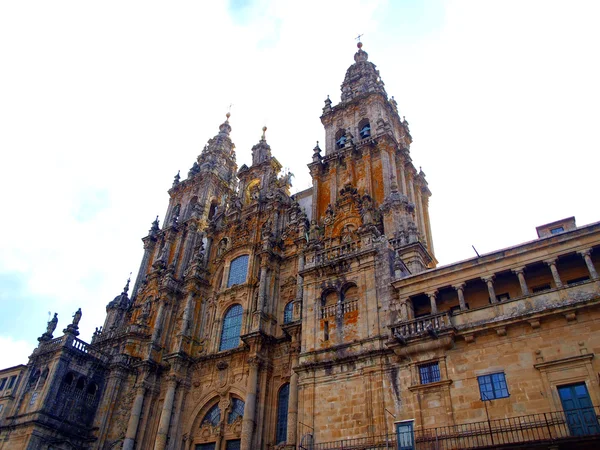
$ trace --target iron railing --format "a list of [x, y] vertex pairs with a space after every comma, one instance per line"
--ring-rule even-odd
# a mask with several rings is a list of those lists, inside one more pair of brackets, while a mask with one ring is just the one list
[[[450, 450], [506, 447], [514, 444], [572, 442], [596, 439], [600, 441], [600, 406], [586, 408], [535, 414], [442, 427], [414, 430], [413, 450]], [[382, 449], [397, 450], [396, 434], [351, 439], [313, 444], [310, 450], [369, 450]]]

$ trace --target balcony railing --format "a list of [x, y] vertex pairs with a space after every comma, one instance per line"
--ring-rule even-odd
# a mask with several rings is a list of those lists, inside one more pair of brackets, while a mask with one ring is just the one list
[[355, 253], [360, 250], [360, 241], [353, 241], [340, 245], [316, 252], [314, 256], [314, 260], [311, 262], [315, 265], [320, 265], [325, 264], [329, 262]]
[[[600, 441], [600, 407], [578, 409], [543, 413], [450, 426], [419, 430], [415, 430], [414, 435], [402, 436], [403, 448], [412, 448], [404, 444], [412, 442], [413, 450], [447, 450], [495, 448], [514, 445], [571, 442]], [[309, 450], [350, 450], [397, 449], [397, 435], [385, 435], [313, 444]], [[599, 448], [594, 445], [588, 448]]]
[[430, 315], [407, 321], [399, 324], [392, 327], [392, 335], [395, 337], [407, 338], [421, 335], [425, 333], [434, 333], [452, 328], [452, 324], [449, 312], [445, 312], [432, 315]]
[[345, 302], [338, 303], [322, 307], [321, 310], [321, 319], [328, 317], [339, 315], [343, 315], [349, 312], [354, 311], [358, 309], [358, 300], [354, 300]]

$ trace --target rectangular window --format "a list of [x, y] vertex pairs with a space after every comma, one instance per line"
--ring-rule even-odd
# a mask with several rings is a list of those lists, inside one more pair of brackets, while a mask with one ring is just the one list
[[329, 324], [327, 320], [325, 320], [324, 323], [324, 341], [328, 341], [329, 339]]
[[198, 444], [195, 446], [195, 450], [215, 450], [215, 443], [207, 443], [203, 444]]
[[[460, 306], [461, 305], [451, 306], [450, 311], [451, 315], [452, 315], [461, 311]], [[469, 309], [469, 305], [470, 304], [466, 303], [465, 304], [466, 309]]]
[[582, 276], [584, 277], [580, 277], [573, 279], [567, 281], [567, 284], [570, 285], [581, 283], [586, 281], [590, 279], [589, 278], [588, 276]]
[[564, 232], [564, 227], [558, 227], [550, 230], [550, 233], [554, 235], [554, 234], [558, 234], [562, 232]]
[[505, 374], [501, 372], [493, 374], [480, 376], [478, 378], [479, 387], [482, 401], [486, 401], [496, 399], [509, 397], [509, 394], [505, 378]]
[[438, 362], [431, 363], [425, 364], [418, 366], [421, 384], [427, 384], [435, 382], [439, 382], [441, 379], [440, 373], [439, 366]]
[[0, 390], [1, 392], [4, 388], [6, 384], [7, 379], [6, 377], [1, 379], [0, 380]]
[[546, 284], [544, 285], [536, 286], [532, 288], [532, 292], [535, 293], [537, 293], [545, 291], [552, 289], [551, 288], [550, 284]]
[[240, 450], [241, 445], [241, 441], [239, 440], [229, 440], [227, 441], [226, 442], [226, 450]]
[[16, 375], [12, 376], [11, 376], [8, 384], [7, 389], [11, 389], [14, 385], [17, 377]]
[[505, 301], [510, 299], [510, 297], [509, 293], [502, 293], [497, 295], [497, 300], [500, 301]]

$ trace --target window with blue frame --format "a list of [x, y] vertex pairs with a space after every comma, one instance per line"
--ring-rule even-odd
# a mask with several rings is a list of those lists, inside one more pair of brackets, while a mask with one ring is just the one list
[[201, 423], [201, 427], [202, 426], [206, 424], [210, 424], [212, 426], [217, 426], [220, 422], [221, 416], [221, 412], [219, 408], [218, 404], [215, 404], [206, 414], [204, 418]]
[[229, 414], [228, 419], [228, 423], [230, 424], [234, 422], [238, 417], [243, 417], [245, 404], [243, 401], [237, 398], [233, 398], [232, 400], [232, 404], [231, 411]]
[[219, 351], [229, 350], [239, 346], [240, 336], [242, 323], [243, 309], [241, 305], [237, 304], [230, 307], [224, 316]]
[[289, 384], [283, 385], [279, 391], [278, 400], [277, 418], [276, 435], [276, 443], [278, 444], [287, 441], [287, 420], [288, 414], [289, 392]]
[[509, 394], [505, 377], [505, 373], [501, 372], [487, 375], [479, 376], [478, 380], [481, 398], [484, 401], [509, 397]]
[[236, 284], [242, 284], [246, 282], [248, 265], [249, 255], [243, 255], [238, 257], [231, 261], [227, 285], [228, 288]]
[[429, 363], [418, 366], [421, 384], [427, 384], [435, 382], [440, 382], [441, 378], [438, 361], [437, 362]]
[[293, 302], [290, 302], [285, 305], [284, 310], [284, 325], [293, 321]]

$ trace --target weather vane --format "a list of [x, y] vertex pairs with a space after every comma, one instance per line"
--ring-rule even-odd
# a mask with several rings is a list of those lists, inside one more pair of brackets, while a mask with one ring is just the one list
[[355, 39], [359, 42], [360, 42], [361, 38], [364, 34], [359, 34]]

